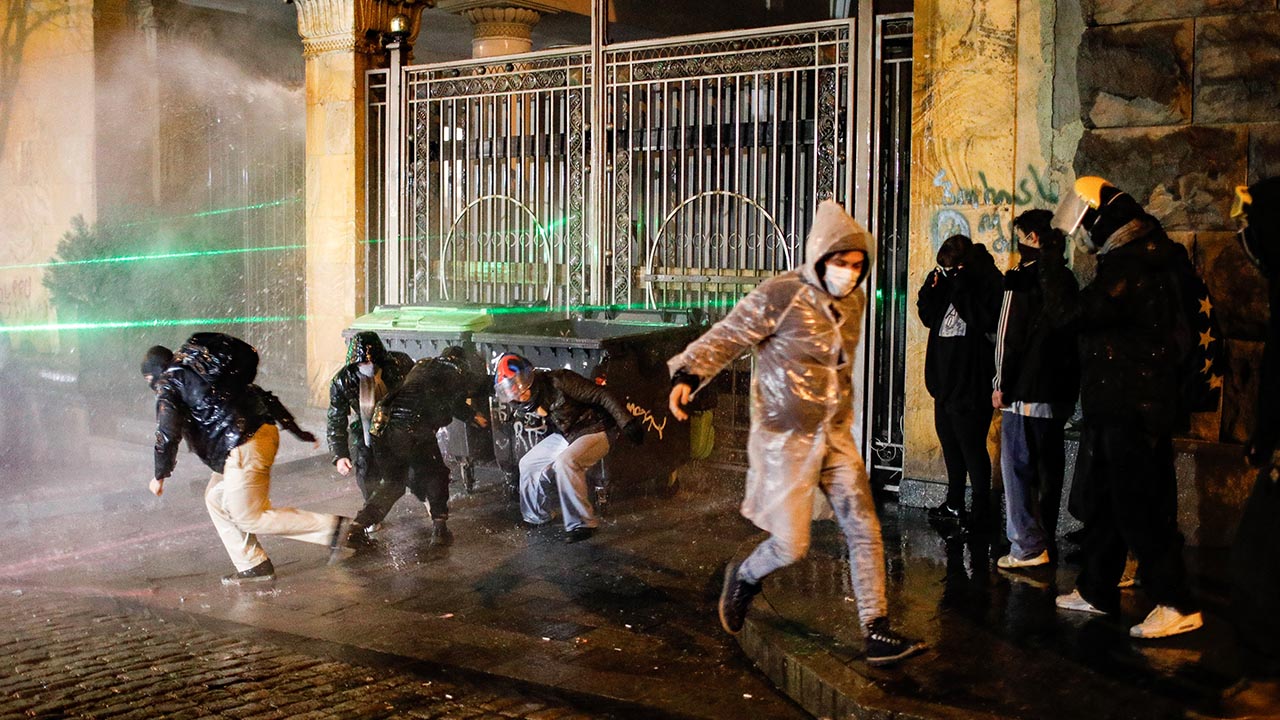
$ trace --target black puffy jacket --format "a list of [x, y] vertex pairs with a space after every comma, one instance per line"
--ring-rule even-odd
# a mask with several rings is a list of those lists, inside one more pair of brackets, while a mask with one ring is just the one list
[[[354, 438], [358, 446], [363, 448], [364, 442], [359, 403], [360, 403], [358, 362], [352, 362], [338, 371], [330, 383], [330, 400], [327, 415], [326, 437], [331, 456], [331, 462], [336, 463], [339, 459], [350, 458], [349, 439]], [[381, 371], [382, 380], [389, 394], [399, 387], [413, 367], [413, 361], [405, 353], [384, 351], [370, 358]]]
[[415, 363], [400, 386], [386, 395], [379, 403], [374, 413], [373, 431], [376, 436], [388, 431], [432, 432], [449, 424], [455, 418], [470, 422], [481, 408], [480, 399], [492, 394], [493, 388], [492, 379], [484, 375], [471, 372], [461, 365], [438, 358], [426, 358]]
[[563, 369], [547, 371], [536, 370], [531, 388], [531, 398], [524, 406], [531, 409], [542, 408], [547, 412], [547, 418], [552, 430], [564, 436], [570, 443], [584, 435], [603, 431], [614, 425], [620, 428], [626, 425], [633, 417], [625, 407], [609, 390], [572, 371]]
[[179, 442], [185, 434], [191, 449], [215, 472], [222, 472], [229, 452], [250, 439], [261, 426], [267, 423], [277, 423], [304, 441], [314, 441], [314, 436], [301, 430], [291, 414], [273, 394], [253, 384], [233, 393], [215, 389], [194, 370], [181, 366], [173, 366], [166, 370], [157, 383], [157, 400], [156, 407], [157, 427], [154, 451], [154, 472], [157, 479], [168, 478], [175, 466]]
[[1170, 240], [1155, 219], [1144, 215], [1119, 228], [1109, 242], [1115, 248], [1099, 255], [1095, 279], [1082, 289], [1073, 312], [1078, 321], [1081, 362], [1081, 406], [1086, 421], [1139, 422], [1153, 433], [1170, 433], [1183, 422], [1179, 372], [1194, 343], [1182, 309], [1180, 283], [1194, 271], [1184, 247]]

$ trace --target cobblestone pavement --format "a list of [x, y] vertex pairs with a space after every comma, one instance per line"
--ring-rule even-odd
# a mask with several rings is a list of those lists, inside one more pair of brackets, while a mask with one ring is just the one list
[[462, 678], [446, 678], [410, 669], [353, 662], [253, 638], [237, 637], [205, 629], [179, 617], [169, 618], [115, 600], [9, 590], [0, 595], [0, 693], [1, 718], [234, 718], [245, 720], [276, 718], [374, 718], [574, 720], [614, 715], [610, 713], [586, 713], [555, 699], [520, 688]]

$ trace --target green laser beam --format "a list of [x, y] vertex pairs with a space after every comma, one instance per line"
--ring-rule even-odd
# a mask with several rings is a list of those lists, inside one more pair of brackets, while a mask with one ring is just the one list
[[306, 320], [305, 314], [298, 316], [255, 316], [224, 318], [151, 319], [145, 320], [89, 322], [79, 323], [54, 323], [6, 326], [0, 325], [0, 333], [39, 332], [70, 330], [120, 329], [231, 324], [257, 324], [286, 322]]
[[177, 220], [209, 217], [232, 213], [258, 210], [301, 202], [301, 198], [286, 198], [243, 206], [202, 211], [185, 215], [170, 216], [120, 223], [109, 224], [108, 227], [128, 228]]
[[0, 270], [31, 269], [54, 267], [162, 260], [216, 256], [300, 249], [307, 247], [301, 244], [247, 248], [144, 254], [73, 260], [0, 266]]

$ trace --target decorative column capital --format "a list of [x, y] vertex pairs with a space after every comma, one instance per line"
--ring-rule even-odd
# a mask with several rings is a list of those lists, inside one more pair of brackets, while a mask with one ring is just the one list
[[556, 4], [534, 0], [440, 0], [438, 8], [465, 17], [473, 23], [473, 57], [488, 57], [529, 51], [532, 46], [531, 34], [533, 26], [537, 24], [543, 15], [561, 12], [564, 8]]
[[304, 46], [304, 58], [332, 52], [355, 53], [373, 55], [381, 52], [380, 36], [389, 30], [391, 18], [400, 13], [410, 18], [411, 33], [406, 40], [411, 44], [420, 29], [421, 11], [432, 3], [422, 0], [293, 0], [297, 9], [299, 34]]

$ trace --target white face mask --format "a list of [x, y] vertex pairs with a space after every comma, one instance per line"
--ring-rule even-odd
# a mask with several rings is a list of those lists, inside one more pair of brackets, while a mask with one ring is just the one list
[[853, 269], [828, 264], [825, 268], [823, 282], [826, 290], [832, 295], [839, 298], [845, 297], [853, 290], [857, 283], [858, 275]]
[[367, 377], [373, 377], [375, 373], [375, 367], [374, 363], [358, 363], [358, 371], [360, 375]]

